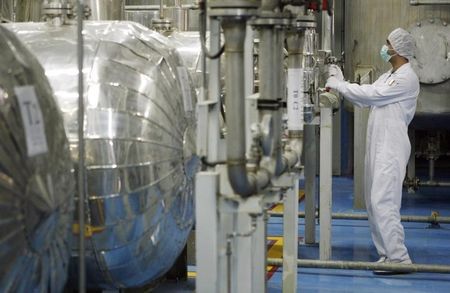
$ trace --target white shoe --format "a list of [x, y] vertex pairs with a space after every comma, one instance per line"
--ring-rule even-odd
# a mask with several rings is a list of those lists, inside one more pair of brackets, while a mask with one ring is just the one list
[[[409, 274], [412, 272], [398, 271], [380, 270], [375, 270], [372, 272], [376, 275], [392, 275], [405, 274]], [[401, 261], [392, 261], [387, 258], [388, 257], [383, 256], [376, 262], [379, 263], [391, 263], [396, 264], [394, 263], [401, 264], [412, 264], [412, 260], [408, 259]]]

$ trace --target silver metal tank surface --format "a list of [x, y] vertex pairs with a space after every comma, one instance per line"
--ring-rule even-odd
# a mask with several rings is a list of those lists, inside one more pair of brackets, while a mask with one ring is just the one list
[[[409, 5], [409, 1], [387, 0], [361, 0], [357, 1], [345, 1], [345, 46], [346, 76], [352, 77], [357, 66], [373, 65], [376, 70], [376, 78], [389, 69], [389, 64], [384, 63], [379, 55], [379, 50], [384, 43], [388, 34], [397, 27], [402, 27], [412, 32], [418, 46], [416, 58], [412, 63], [421, 80], [421, 92], [418, 99], [416, 115], [411, 126], [421, 128], [434, 128], [438, 125], [450, 128], [450, 96], [449, 65], [448, 46], [449, 32], [450, 10], [448, 5], [416, 6]], [[384, 15], [382, 23], [379, 21], [380, 15]], [[417, 59], [422, 64], [418, 67]], [[424, 64], [428, 65], [423, 69]]]
[[[188, 69], [195, 85], [198, 94], [202, 85], [202, 64], [201, 60], [202, 54], [200, 38], [199, 32], [173, 32], [167, 37], [172, 41], [174, 46], [177, 50], [181, 57], [185, 65]], [[206, 42], [209, 43], [209, 37], [207, 36]]]
[[450, 128], [450, 53], [448, 49], [450, 41], [450, 28], [445, 21], [438, 18], [430, 18], [418, 22], [408, 29], [415, 39], [417, 47], [415, 57], [411, 63], [421, 82], [421, 90], [417, 104], [416, 116], [412, 125], [416, 128], [422, 128], [427, 129], [432, 128], [436, 128], [437, 124], [444, 126], [443, 128]]
[[[164, 274], [173, 264], [184, 247], [194, 219], [193, 195], [193, 182], [197, 161], [195, 156], [194, 117], [196, 97], [192, 81], [187, 70], [175, 49], [167, 38], [138, 24], [130, 22], [88, 22], [84, 25], [85, 47], [85, 61], [84, 65], [86, 110], [85, 134], [88, 201], [86, 220], [88, 225], [86, 258], [88, 286], [92, 288], [120, 288], [141, 286]], [[73, 160], [77, 161], [77, 79], [76, 26], [51, 27], [43, 23], [7, 24], [35, 54], [45, 69], [64, 117], [65, 127], [71, 146]]]
[[0, 292], [61, 292], [66, 282], [70, 254], [71, 232], [73, 217], [73, 200], [75, 184], [68, 142], [66, 137], [60, 112], [54, 100], [50, 86], [39, 63], [17, 39], [11, 32], [0, 26], [0, 213]]

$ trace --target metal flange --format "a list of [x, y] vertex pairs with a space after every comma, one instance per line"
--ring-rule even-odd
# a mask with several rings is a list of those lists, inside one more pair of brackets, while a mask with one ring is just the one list
[[265, 17], [258, 17], [258, 18], [252, 21], [251, 20], [251, 25], [255, 27], [268, 26], [278, 26], [285, 27], [290, 25], [291, 23], [291, 19], [289, 18], [277, 18], [271, 17], [273, 18]]
[[309, 28], [316, 28], [317, 26], [317, 21], [315, 16], [313, 15], [307, 15], [303, 16], [300, 16], [293, 19], [291, 21], [290, 25], [291, 29], [296, 30], [301, 30]]
[[258, 8], [259, 4], [259, 0], [211, 0], [213, 1], [209, 1], [208, 6], [212, 9], [219, 9], [226, 8], [224, 9], [242, 8], [246, 9], [251, 8], [249, 9], [254, 9]]
[[164, 32], [171, 31], [172, 29], [172, 22], [170, 19], [162, 18], [164, 19], [153, 18], [151, 24], [153, 29], [159, 32]]
[[247, 19], [252, 17], [255, 16], [257, 11], [256, 8], [211, 8], [209, 11], [209, 15], [210, 17], [219, 18], [230, 18], [243, 19]]
[[269, 11], [259, 11], [259, 12], [256, 19], [252, 20], [251, 25], [255, 27], [266, 26], [277, 26], [284, 27], [289, 26], [292, 18], [292, 15], [289, 13], [284, 13]]
[[310, 22], [300, 21], [296, 19], [295, 19], [291, 21], [290, 25], [292, 29], [297, 29], [299, 30], [309, 28], [317, 28], [317, 23], [315, 22]]
[[48, 3], [42, 6], [42, 13], [48, 16], [73, 15], [73, 7], [71, 4], [53, 3]]

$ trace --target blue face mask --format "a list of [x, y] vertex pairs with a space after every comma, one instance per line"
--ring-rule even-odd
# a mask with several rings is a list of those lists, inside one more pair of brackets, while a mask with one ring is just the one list
[[390, 62], [388, 61], [395, 55], [389, 55], [388, 52], [390, 50], [388, 46], [387, 45], [383, 45], [380, 51], [380, 55], [382, 59], [386, 62]]

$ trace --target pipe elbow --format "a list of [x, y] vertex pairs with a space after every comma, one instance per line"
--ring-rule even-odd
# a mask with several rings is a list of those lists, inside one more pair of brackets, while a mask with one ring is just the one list
[[239, 195], [243, 197], [248, 197], [252, 195], [257, 192], [256, 184], [256, 180], [252, 177], [247, 176], [247, 172], [245, 166], [241, 164], [232, 166], [228, 165], [228, 175], [230, 184], [234, 192]]
[[235, 193], [245, 198], [249, 197], [252, 195], [256, 194], [259, 190], [268, 186], [270, 182], [271, 178], [271, 174], [267, 170], [263, 169], [258, 170], [258, 172], [254, 173], [248, 173], [244, 165], [238, 165], [234, 166], [228, 166], [228, 171], [229, 181], [232, 188]]

